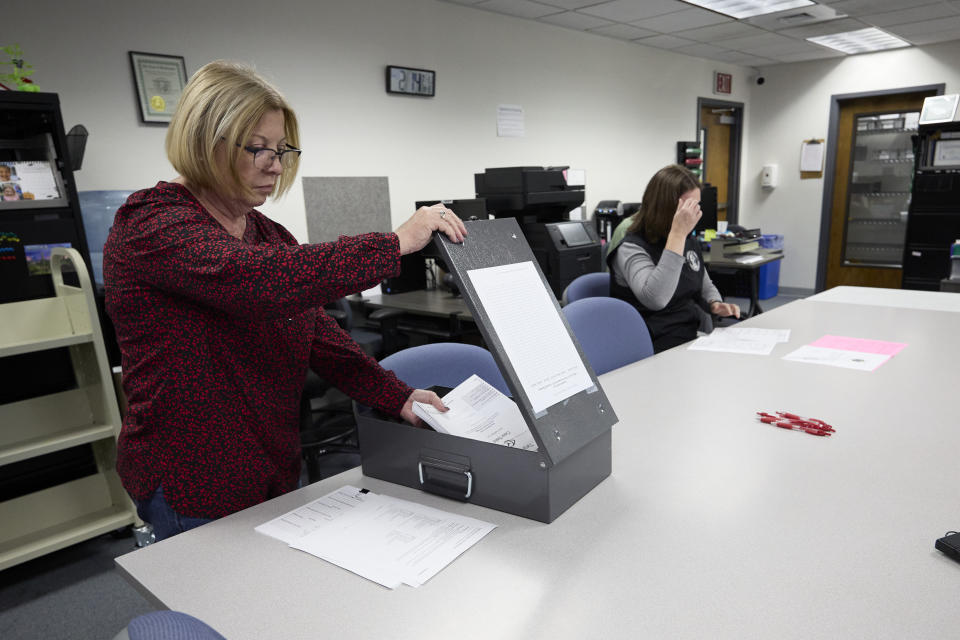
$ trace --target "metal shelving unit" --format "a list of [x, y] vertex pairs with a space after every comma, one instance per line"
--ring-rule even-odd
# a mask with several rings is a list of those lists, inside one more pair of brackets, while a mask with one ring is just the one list
[[857, 116], [852, 152], [852, 168], [848, 194], [847, 216], [845, 221], [843, 255], [844, 265], [899, 268], [901, 264], [910, 198], [914, 155], [911, 137], [916, 131], [919, 112], [898, 112], [879, 114], [866, 114]]

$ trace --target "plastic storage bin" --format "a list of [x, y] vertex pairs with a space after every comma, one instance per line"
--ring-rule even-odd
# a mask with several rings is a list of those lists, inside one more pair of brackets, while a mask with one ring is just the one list
[[[780, 265], [780, 260], [760, 266], [758, 274], [758, 295], [759, 299], [768, 299], [776, 296], [778, 292]], [[783, 249], [783, 242], [784, 236], [776, 234], [765, 234], [758, 240], [761, 247], [767, 249]]]

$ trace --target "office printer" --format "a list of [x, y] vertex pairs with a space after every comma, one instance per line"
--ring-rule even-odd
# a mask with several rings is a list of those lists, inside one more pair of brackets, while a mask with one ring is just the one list
[[475, 174], [476, 195], [486, 199], [488, 209], [495, 218], [512, 217], [516, 219], [555, 296], [559, 299], [565, 287], [578, 276], [585, 273], [601, 271], [601, 244], [596, 229], [588, 221], [570, 220], [568, 212], [584, 203], [584, 186], [567, 184], [567, 166], [555, 167], [522, 167], [488, 168], [482, 173]]

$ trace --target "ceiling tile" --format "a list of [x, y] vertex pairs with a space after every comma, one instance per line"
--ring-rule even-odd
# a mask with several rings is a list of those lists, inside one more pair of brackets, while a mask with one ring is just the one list
[[650, 36], [659, 35], [655, 32], [638, 28], [625, 24], [616, 24], [589, 30], [589, 33], [595, 33], [615, 38], [627, 40], [634, 40]]
[[663, 33], [670, 33], [734, 21], [732, 19], [716, 13], [697, 8], [692, 8], [685, 10], [632, 22], [635, 26]]
[[782, 63], [797, 62], [820, 59], [844, 57], [844, 53], [839, 51], [833, 50], [823, 47], [816, 47], [815, 50], [807, 50], [799, 52], [778, 54], [772, 57]]
[[764, 57], [751, 55], [736, 51], [725, 51], [712, 56], [714, 59], [732, 64], [747, 66], [758, 66], [775, 64], [776, 60]]
[[938, 33], [934, 33], [923, 35], [916, 35], [909, 38], [910, 42], [916, 45], [924, 45], [956, 40], [958, 39], [956, 31], [945, 31]]
[[539, 18], [538, 21], [553, 24], [564, 27], [581, 30], [586, 30], [616, 24], [607, 20], [571, 11], [564, 12]]
[[448, 2], [456, 4], [469, 5], [475, 5], [486, 0], [441, 0]]
[[948, 5], [940, 3], [896, 11], [858, 16], [859, 19], [868, 24], [882, 28], [894, 25], [898, 25], [940, 18], [958, 16], [958, 11]]
[[719, 24], [706, 27], [678, 32], [675, 35], [701, 42], [718, 42], [729, 38], [742, 37], [764, 33], [764, 31], [740, 22], [733, 21], [727, 23]]
[[779, 31], [780, 34], [800, 39], [817, 36], [854, 31], [870, 27], [870, 25], [858, 20], [851, 18], [845, 18], [826, 22], [787, 29]]
[[781, 46], [797, 42], [797, 40], [773, 33], [767, 32], [763, 32], [758, 34], [742, 37], [722, 40], [722, 46], [729, 49], [744, 51], [748, 51], [760, 47]]
[[840, 0], [831, 1], [821, 2], [836, 9], [841, 12], [853, 16], [861, 15], [867, 13], [877, 13], [902, 9], [907, 5], [915, 7], [936, 2], [937, 0]]
[[960, 16], [954, 16], [954, 17], [923, 21], [889, 27], [884, 30], [892, 34], [907, 38], [908, 39], [914, 36], [923, 36], [937, 33], [950, 32], [954, 35], [955, 40], [960, 32]]
[[737, 50], [754, 55], [779, 59], [784, 55], [811, 51], [811, 47], [817, 47], [806, 42], [792, 39], [788, 39], [780, 44], [775, 44], [759, 46], [748, 48], [738, 48]]
[[538, 3], [548, 5], [565, 9], [572, 10], [593, 5], [602, 4], [603, 0], [536, 0]]
[[478, 8], [499, 13], [525, 18], [538, 18], [544, 16], [561, 12], [563, 10], [528, 0], [488, 0], [481, 4], [473, 5]]
[[655, 16], [687, 9], [691, 6], [677, 0], [611, 0], [611, 1], [580, 9], [578, 12], [618, 22], [631, 22]]
[[684, 46], [696, 44], [692, 41], [667, 34], [660, 35], [634, 40], [639, 44], [665, 49], [673, 49]]
[[722, 52], [727, 50], [714, 45], [702, 43], [696, 43], [689, 46], [680, 47], [673, 50], [676, 53], [682, 53], [688, 55], [699, 57], [708, 58], [714, 57], [718, 53]]

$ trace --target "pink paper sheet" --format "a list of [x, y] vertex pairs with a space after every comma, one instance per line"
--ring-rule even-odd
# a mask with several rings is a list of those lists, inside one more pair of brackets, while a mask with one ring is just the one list
[[860, 352], [865, 353], [883, 354], [892, 356], [896, 354], [908, 344], [839, 336], [825, 335], [811, 344], [810, 346]]

